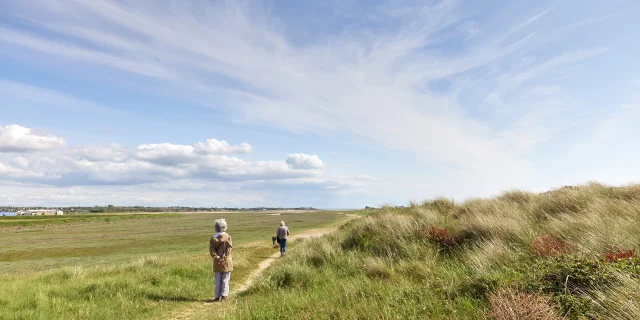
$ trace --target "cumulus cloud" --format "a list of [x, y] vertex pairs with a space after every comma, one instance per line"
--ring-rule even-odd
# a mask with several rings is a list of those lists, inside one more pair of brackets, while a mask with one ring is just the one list
[[289, 154], [285, 162], [292, 168], [297, 169], [320, 169], [323, 167], [323, 163], [321, 159], [317, 155], [297, 154]]
[[23, 168], [24, 168], [28, 167], [30, 162], [29, 161], [27, 158], [20, 156], [16, 156], [13, 161], [19, 166]]
[[34, 130], [17, 125], [8, 125], [4, 127], [0, 126], [0, 152], [24, 152], [45, 150], [59, 148], [67, 145], [63, 138], [53, 135], [35, 131]]
[[252, 146], [244, 142], [240, 144], [232, 146], [223, 140], [212, 139], [206, 139], [206, 142], [198, 142], [193, 145], [181, 145], [168, 143], [156, 144], [146, 144], [138, 146], [136, 156], [138, 159], [166, 165], [174, 165], [200, 161], [204, 157], [210, 155], [250, 154], [252, 150]]
[[[243, 143], [233, 146], [224, 141], [209, 138], [206, 143], [197, 143], [193, 145], [184, 145], [168, 143], [150, 144], [143, 144], [132, 150], [118, 144], [109, 144], [74, 146], [59, 148], [55, 153], [34, 150], [21, 152], [17, 156], [13, 153], [0, 154], [0, 181], [28, 181], [61, 186], [100, 185], [133, 185], [149, 183], [157, 183], [170, 184], [185, 180], [196, 181], [223, 182], [234, 184], [250, 181], [261, 181], [265, 183], [278, 180], [282, 184], [293, 183], [299, 179], [319, 178], [323, 173], [323, 162], [317, 155], [291, 154], [283, 161], [253, 161], [240, 158], [229, 153], [245, 154], [251, 151], [251, 145]], [[28, 133], [32, 129], [24, 128]]]
[[162, 164], [177, 164], [187, 162], [194, 158], [194, 147], [187, 145], [180, 145], [168, 143], [163, 143], [161, 144], [147, 144], [138, 146], [136, 155], [139, 159]]
[[229, 145], [225, 140], [220, 141], [216, 139], [207, 139], [206, 142], [199, 142], [195, 144], [195, 151], [208, 154], [249, 154], [252, 150], [252, 146], [244, 142], [234, 146]]
[[129, 157], [129, 152], [124, 146], [117, 144], [102, 144], [100, 145], [94, 145], [78, 146], [70, 149], [69, 154], [74, 157], [87, 159], [91, 161], [123, 161]]
[[0, 178], [5, 177], [13, 178], [18, 180], [26, 178], [43, 178], [44, 174], [40, 172], [35, 172], [26, 170], [19, 168], [15, 168], [10, 166], [6, 164], [0, 163]]

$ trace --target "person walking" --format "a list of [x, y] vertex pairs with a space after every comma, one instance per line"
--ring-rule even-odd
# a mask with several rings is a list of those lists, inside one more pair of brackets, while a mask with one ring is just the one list
[[227, 299], [229, 292], [229, 286], [230, 274], [233, 269], [232, 256], [232, 241], [231, 236], [226, 233], [227, 229], [227, 224], [225, 219], [217, 219], [214, 223], [216, 234], [211, 237], [209, 247], [209, 251], [213, 261], [214, 282], [215, 282], [214, 294], [215, 298], [214, 301], [221, 301]]
[[285, 222], [281, 220], [279, 228], [277, 229], [276, 236], [280, 245], [280, 249], [281, 257], [285, 256], [286, 252], [287, 238], [290, 234], [288, 227], [285, 226]]

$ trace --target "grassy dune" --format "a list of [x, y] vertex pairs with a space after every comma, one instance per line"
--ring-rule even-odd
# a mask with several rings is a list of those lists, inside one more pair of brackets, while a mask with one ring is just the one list
[[232, 286], [241, 284], [258, 263], [274, 252], [270, 239], [280, 220], [285, 220], [295, 232], [335, 223], [344, 218], [343, 214], [332, 212], [287, 212], [277, 216], [258, 212], [200, 213], [178, 215], [173, 214], [160, 218], [111, 219], [80, 224], [57, 225], [52, 227], [17, 229], [0, 229], [0, 319], [128, 319], [157, 317], [193, 301], [203, 301], [212, 297], [211, 260], [208, 254], [208, 241], [213, 231], [212, 224], [215, 218], [226, 217], [235, 246]]
[[[218, 316], [230, 318], [265, 319], [285, 318], [296, 319], [396, 319], [419, 318], [450, 319], [640, 319], [640, 261], [634, 251], [640, 245], [640, 185], [612, 188], [597, 184], [591, 184], [574, 189], [566, 188], [543, 194], [512, 191], [493, 199], [474, 199], [458, 204], [446, 199], [435, 199], [403, 209], [384, 208], [364, 218], [352, 221], [330, 236], [300, 244], [289, 257], [268, 270], [263, 278]], [[210, 312], [221, 312], [215, 306]]]

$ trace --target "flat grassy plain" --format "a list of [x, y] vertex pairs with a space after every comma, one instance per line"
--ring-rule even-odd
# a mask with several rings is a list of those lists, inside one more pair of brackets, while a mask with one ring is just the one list
[[244, 212], [169, 214], [51, 216], [47, 217], [0, 217], [0, 319], [121, 319], [157, 317], [188, 302], [209, 299], [212, 293], [211, 262], [208, 253], [208, 240], [214, 232], [212, 225], [215, 219], [223, 217], [227, 220], [236, 250], [234, 254], [235, 269], [232, 275], [232, 286], [242, 283], [258, 263], [273, 253], [271, 240], [279, 221], [284, 220], [293, 232], [335, 224], [346, 217], [342, 213], [325, 211], [283, 212], [279, 215], [271, 215], [266, 212]]

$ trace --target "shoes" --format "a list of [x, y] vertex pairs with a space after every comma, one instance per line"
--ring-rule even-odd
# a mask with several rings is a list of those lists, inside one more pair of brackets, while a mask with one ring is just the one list
[[219, 301], [227, 300], [227, 297], [225, 296], [221, 296]]
[[216, 298], [212, 301], [217, 302], [221, 300], [221, 298], [219, 297], [217, 298]]

